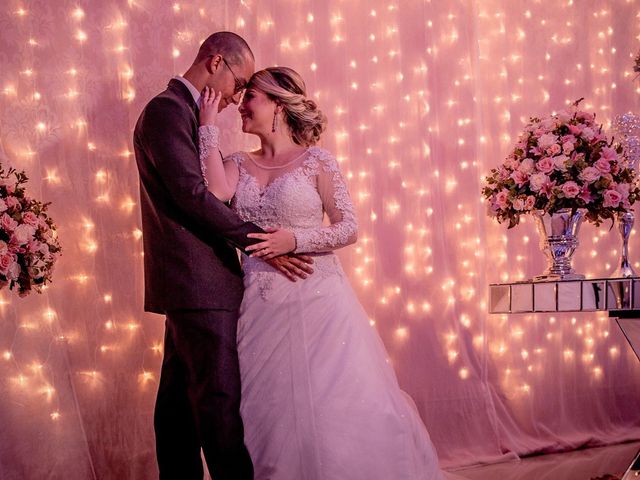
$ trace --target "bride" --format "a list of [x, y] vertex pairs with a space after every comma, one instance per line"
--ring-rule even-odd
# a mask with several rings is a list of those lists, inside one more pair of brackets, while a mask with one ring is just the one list
[[[335, 158], [327, 151], [316, 146], [327, 120], [313, 101], [307, 98], [304, 81], [291, 68], [277, 67], [258, 71], [250, 79], [240, 107], [243, 131], [260, 137], [261, 147], [257, 151], [236, 153], [222, 161], [218, 151], [218, 129], [215, 125], [220, 97], [209, 90], [204, 92], [199, 133], [202, 167], [209, 190], [221, 200], [228, 201], [239, 216], [264, 228], [268, 233], [251, 235], [262, 241], [248, 248], [250, 255], [243, 254], [245, 292], [238, 327], [238, 347], [242, 386], [241, 412], [245, 427], [245, 441], [254, 463], [256, 480], [429, 480], [442, 478], [433, 446], [412, 401], [400, 389], [382, 343], [354, 293], [333, 250], [356, 242], [357, 226], [352, 202]], [[305, 280], [292, 283], [263, 260], [291, 251], [313, 255], [315, 272]], [[331, 225], [322, 225], [325, 212]]]

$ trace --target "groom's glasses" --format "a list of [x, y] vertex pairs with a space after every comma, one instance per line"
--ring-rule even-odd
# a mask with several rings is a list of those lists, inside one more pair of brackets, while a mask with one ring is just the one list
[[231, 73], [234, 79], [235, 84], [234, 91], [234, 95], [242, 91], [246, 88], [246, 81], [243, 81], [238, 78], [233, 70], [229, 64], [224, 57], [222, 59], [224, 63], [227, 67]]

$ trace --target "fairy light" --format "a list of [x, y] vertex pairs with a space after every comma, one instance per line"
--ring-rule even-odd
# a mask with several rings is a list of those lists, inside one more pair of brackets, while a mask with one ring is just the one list
[[78, 21], [82, 20], [84, 18], [85, 14], [83, 9], [79, 7], [78, 7], [73, 10], [72, 14], [71, 14], [74, 19]]

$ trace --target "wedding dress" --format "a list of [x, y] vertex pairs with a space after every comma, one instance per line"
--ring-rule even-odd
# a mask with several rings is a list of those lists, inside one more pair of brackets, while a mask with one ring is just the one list
[[[241, 412], [245, 429], [245, 441], [254, 463], [255, 480], [442, 480], [435, 449], [411, 399], [400, 389], [381, 340], [354, 293], [336, 255], [332, 251], [355, 241], [357, 227], [351, 200], [335, 159], [329, 152], [311, 146], [299, 161], [264, 187], [246, 167], [256, 165], [246, 153], [235, 153], [227, 159], [237, 163], [241, 175], [231, 207], [239, 216], [262, 227], [278, 227], [294, 231], [297, 241], [297, 251], [312, 254], [314, 273], [304, 280], [292, 282], [260, 259], [243, 256], [245, 290], [238, 327], [238, 347], [242, 385]], [[325, 211], [331, 222], [330, 226], [322, 225]]]

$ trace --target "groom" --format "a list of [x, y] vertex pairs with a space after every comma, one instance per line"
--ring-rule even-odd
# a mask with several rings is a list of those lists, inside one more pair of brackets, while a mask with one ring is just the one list
[[[161, 479], [203, 479], [201, 448], [213, 478], [217, 480], [244, 480], [253, 478], [253, 466], [243, 440], [243, 427], [239, 412], [240, 396], [240, 380], [236, 344], [238, 310], [243, 294], [241, 272], [234, 246], [242, 249], [257, 241], [248, 239], [247, 234], [263, 231], [254, 224], [243, 221], [206, 189], [201, 171], [197, 144], [199, 96], [205, 85], [222, 94], [219, 111], [231, 104], [238, 104], [247, 81], [254, 71], [254, 57], [247, 43], [232, 32], [217, 32], [204, 41], [193, 64], [183, 76], [171, 79], [167, 89], [149, 102], [141, 114], [134, 131], [135, 154], [139, 173], [144, 251], [145, 285], [145, 310], [166, 315], [164, 355], [154, 417], [157, 456]], [[306, 257], [282, 256], [271, 264], [292, 280], [305, 277], [311, 270]]]

